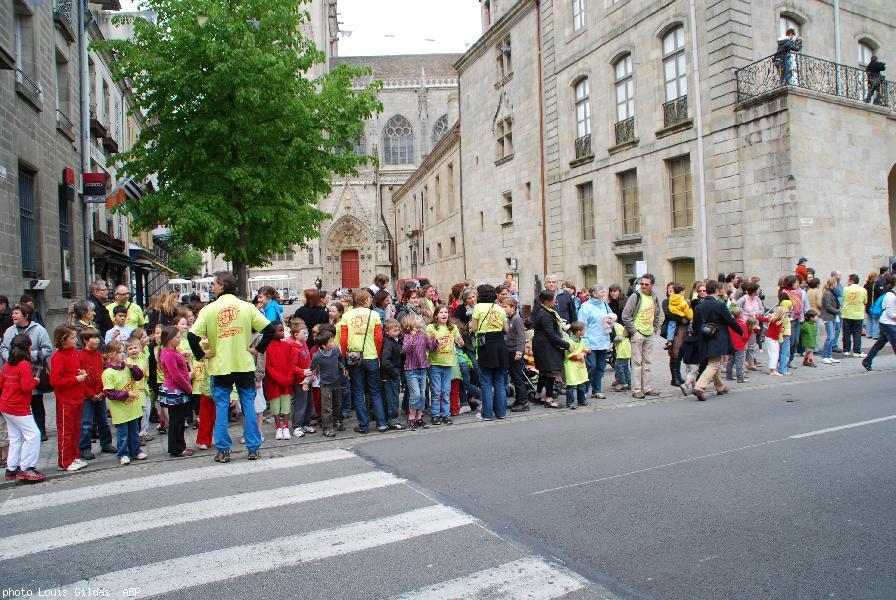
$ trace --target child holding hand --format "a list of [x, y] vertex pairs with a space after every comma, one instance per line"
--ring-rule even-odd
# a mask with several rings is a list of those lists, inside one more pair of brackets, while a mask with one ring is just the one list
[[583, 336], [586, 325], [580, 321], [576, 321], [571, 324], [569, 331], [569, 349], [565, 351], [564, 364], [564, 372], [566, 383], [566, 407], [570, 409], [576, 409], [576, 402], [580, 406], [587, 406], [586, 395], [589, 380], [587, 366], [585, 361], [588, 353]]
[[60, 470], [77, 471], [87, 466], [86, 462], [81, 459], [78, 445], [81, 426], [81, 417], [83, 406], [83, 384], [88, 378], [88, 374], [81, 366], [80, 359], [76, 346], [76, 330], [68, 325], [58, 325], [54, 331], [53, 340], [56, 350], [50, 361], [50, 379], [57, 402], [56, 412], [58, 445], [58, 465]]
[[143, 460], [148, 456], [140, 450], [139, 425], [143, 414], [142, 391], [144, 374], [134, 360], [139, 358], [141, 350], [139, 341], [135, 340], [128, 345], [128, 355], [131, 363], [126, 365], [122, 348], [122, 344], [114, 339], [107, 343], [105, 353], [105, 366], [102, 377], [103, 393], [108, 401], [113, 423], [116, 427], [118, 456], [121, 466], [130, 464], [131, 459]]

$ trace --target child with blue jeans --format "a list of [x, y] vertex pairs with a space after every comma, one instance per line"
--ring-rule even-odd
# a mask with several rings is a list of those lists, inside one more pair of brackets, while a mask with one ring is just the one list
[[387, 423], [391, 429], [400, 429], [404, 428], [398, 423], [399, 396], [402, 368], [402, 345], [400, 339], [401, 331], [399, 321], [392, 319], [387, 319], [384, 324], [385, 337], [384, 337], [380, 362], [380, 368]]
[[582, 337], [586, 325], [580, 321], [575, 321], [570, 327], [569, 332], [570, 336], [569, 340], [570, 348], [565, 352], [564, 365], [564, 372], [566, 384], [566, 407], [575, 410], [577, 402], [580, 406], [587, 406], [586, 395], [589, 382], [588, 371], [585, 359], [589, 352]]
[[401, 323], [404, 331], [402, 350], [405, 356], [404, 369], [409, 395], [408, 427], [413, 430], [420, 428], [428, 428], [423, 419], [423, 412], [425, 405], [425, 399], [428, 363], [427, 352], [435, 349], [437, 345], [436, 341], [422, 332], [423, 325], [422, 316], [415, 314], [408, 314], [403, 318]]
[[451, 425], [450, 404], [452, 369], [457, 363], [457, 358], [455, 352], [455, 345], [463, 346], [463, 342], [458, 328], [448, 323], [449, 313], [447, 306], [441, 306], [434, 316], [433, 323], [426, 327], [426, 334], [437, 346], [428, 352], [427, 359], [429, 363], [430, 386], [432, 395], [431, 414], [433, 425]]
[[619, 391], [631, 390], [631, 357], [632, 353], [630, 340], [626, 335], [624, 327], [618, 323], [613, 323], [613, 342], [616, 358], [614, 365], [616, 380], [619, 385], [615, 389]]

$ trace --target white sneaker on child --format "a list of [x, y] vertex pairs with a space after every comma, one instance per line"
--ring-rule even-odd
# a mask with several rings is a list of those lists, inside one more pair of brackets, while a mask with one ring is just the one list
[[277, 428], [276, 430], [275, 439], [278, 440], [282, 440], [283, 438], [283, 429], [281, 428]]
[[293, 431], [293, 436], [294, 436], [298, 438], [304, 437], [305, 433], [302, 427], [296, 427]]
[[137, 459], [135, 460], [144, 460], [149, 456], [144, 452], [140, 452], [135, 458]]
[[124, 466], [125, 465], [129, 465], [131, 461], [129, 457], [128, 456], [124, 456], [120, 458], [120, 465]]
[[282, 439], [287, 440], [291, 439], [290, 428], [286, 427], [282, 429]]

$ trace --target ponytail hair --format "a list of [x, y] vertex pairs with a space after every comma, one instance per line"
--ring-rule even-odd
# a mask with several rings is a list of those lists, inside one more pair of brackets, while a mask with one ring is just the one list
[[27, 335], [21, 334], [17, 334], [12, 340], [10, 344], [9, 363], [12, 366], [16, 366], [19, 362], [26, 361], [30, 362], [31, 356], [31, 349], [32, 345], [31, 340]]

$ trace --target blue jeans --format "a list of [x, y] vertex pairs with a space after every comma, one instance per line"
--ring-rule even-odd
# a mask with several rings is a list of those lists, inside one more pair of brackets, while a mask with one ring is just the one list
[[787, 364], [790, 359], [790, 351], [792, 340], [790, 336], [784, 336], [780, 346], [778, 372], [784, 375], [788, 373], [788, 368]]
[[631, 363], [630, 359], [623, 359], [617, 358], [614, 363], [616, 381], [621, 384], [627, 385], [631, 386]]
[[793, 359], [798, 349], [800, 337], [800, 328], [801, 322], [795, 319], [791, 319], [791, 333], [788, 362]]
[[451, 382], [452, 378], [451, 374], [452, 368], [449, 366], [431, 365], [429, 368], [430, 384], [432, 397], [431, 404], [431, 417], [446, 417], [450, 416], [450, 404]]
[[608, 350], [592, 350], [586, 357], [586, 364], [588, 372], [590, 388], [594, 394], [602, 392], [602, 378], [604, 374], [606, 366], [606, 361]]
[[507, 374], [506, 370], [500, 369], [493, 369], [480, 366], [479, 371], [479, 375], [483, 393], [482, 400], [482, 417], [489, 420], [495, 416], [499, 418], [504, 418], [507, 410], [506, 385]]
[[82, 453], [87, 453], [91, 451], [92, 445], [92, 430], [94, 421], [96, 419], [101, 449], [112, 448], [112, 433], [110, 424], [107, 415], [107, 403], [105, 399], [96, 402], [89, 400], [84, 400], [83, 405], [81, 424], [81, 429], [79, 443], [79, 451]]
[[341, 403], [342, 419], [349, 417], [351, 413], [352, 401], [352, 395], [349, 377], [340, 372]]
[[568, 407], [578, 402], [579, 405], [586, 405], [586, 394], [589, 384], [586, 382], [576, 386], [566, 385], [566, 406]]
[[836, 323], [833, 321], [824, 321], [825, 333], [826, 335], [824, 345], [823, 345], [821, 354], [823, 359], [828, 358], [832, 358], [832, 350], [835, 344], [836, 338], [835, 329], [836, 331]]
[[[230, 397], [232, 386], [220, 386], [212, 385], [212, 394], [216, 410], [216, 415], [213, 436], [214, 444], [219, 452], [229, 451], [233, 445], [229, 432], [229, 415]], [[261, 444], [261, 436], [255, 411], [255, 403], [256, 389], [254, 385], [246, 387], [237, 387], [238, 396], [243, 416], [243, 434], [248, 452], [256, 452]]]
[[425, 394], [427, 374], [425, 368], [422, 368], [405, 371], [409, 403], [409, 408], [416, 410], [423, 410], [425, 406]]
[[865, 324], [866, 332], [866, 336], [870, 338], [877, 338], [881, 336], [880, 329], [880, 322], [879, 324], [880, 317], [874, 317], [869, 314], [866, 314]]
[[881, 349], [889, 342], [895, 353], [896, 351], [896, 326], [884, 323], [880, 323], [880, 336], [868, 353], [867, 357], [862, 362], [868, 365], [871, 365], [874, 358]]
[[840, 337], [842, 329], [842, 318], [839, 318], [834, 324], [833, 348], [838, 348], [837, 341]]
[[387, 379], [382, 381], [383, 387], [383, 393], [385, 404], [385, 411], [388, 423], [393, 424], [398, 420], [399, 401], [400, 379], [391, 380]]
[[365, 398], [365, 391], [370, 397], [376, 419], [377, 427], [386, 427], [387, 425], [380, 393], [380, 372], [378, 359], [363, 359], [360, 365], [349, 368], [349, 377], [351, 384], [351, 391], [359, 428], [366, 431], [369, 426], [369, 421]]
[[462, 378], [462, 391], [461, 400], [468, 404], [468, 399], [470, 395], [478, 399], [482, 399], [482, 392], [480, 388], [475, 385], [472, 380], [472, 367], [465, 361], [459, 361], [459, 367]]
[[140, 424], [140, 419], [138, 418], [127, 422], [116, 425], [117, 443], [118, 452], [117, 455], [119, 459], [125, 456], [132, 458], [136, 458], [140, 453], [140, 438], [139, 434]]

